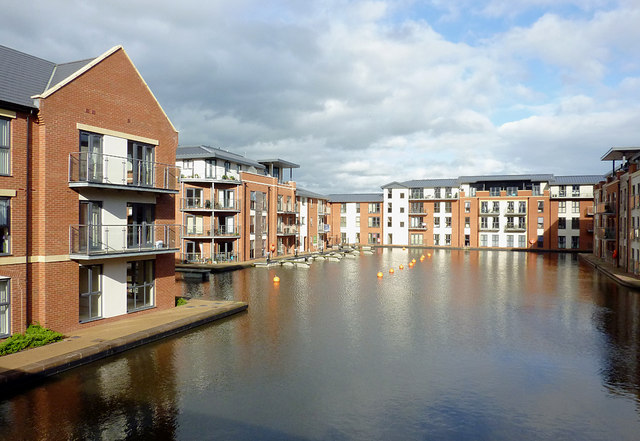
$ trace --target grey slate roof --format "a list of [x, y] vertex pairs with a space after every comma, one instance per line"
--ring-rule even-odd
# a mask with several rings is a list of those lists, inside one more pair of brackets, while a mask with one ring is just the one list
[[317, 199], [328, 200], [328, 196], [323, 195], [306, 190], [300, 187], [296, 188], [296, 195], [299, 196], [309, 198], [313, 198]]
[[61, 64], [57, 64], [16, 50], [0, 45], [0, 101], [27, 107], [36, 108], [31, 96], [41, 94], [51, 87], [57, 84], [95, 59], [90, 59]]
[[523, 174], [521, 175], [497, 175], [475, 176], [460, 176], [457, 180], [461, 183], [473, 183], [487, 181], [514, 181], [527, 180], [537, 182], [548, 182], [553, 180], [554, 176], [551, 174]]
[[384, 189], [393, 188], [406, 188], [406, 186], [402, 183], [396, 182], [398, 181], [395, 181], [391, 182], [380, 187]]
[[199, 146], [179, 146], [177, 150], [176, 157], [178, 159], [202, 159], [213, 158], [225, 160], [245, 165], [252, 166], [260, 170], [264, 170], [265, 166], [256, 161], [250, 159], [238, 154], [214, 147], [201, 145]]
[[34, 108], [34, 101], [29, 97], [43, 92], [46, 88], [55, 66], [55, 63], [38, 58], [0, 45], [0, 101], [6, 102], [22, 106]]
[[329, 201], [336, 203], [356, 203], [379, 202], [383, 202], [383, 193], [360, 193], [358, 194], [332, 194], [328, 195]]
[[552, 185], [594, 185], [606, 179], [603, 175], [576, 175], [574, 176], [557, 176], [549, 183]]
[[445, 178], [447, 179], [426, 179], [405, 181], [401, 183], [406, 187], [411, 188], [422, 188], [445, 187], [458, 187], [460, 181], [457, 179]]

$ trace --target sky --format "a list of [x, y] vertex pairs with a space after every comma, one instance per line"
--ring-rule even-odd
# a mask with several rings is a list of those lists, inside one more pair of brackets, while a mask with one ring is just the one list
[[387, 182], [468, 175], [550, 173], [557, 175], [604, 174], [612, 167], [599, 158], [613, 146], [640, 146], [640, 0], [322, 0], [93, 1], [65, 0], [4, 1], [0, 44], [58, 63], [96, 57], [116, 45], [122, 44], [178, 131], [181, 145], [211, 145], [256, 159], [280, 158], [301, 165], [292, 174], [299, 187], [321, 193], [379, 192]]

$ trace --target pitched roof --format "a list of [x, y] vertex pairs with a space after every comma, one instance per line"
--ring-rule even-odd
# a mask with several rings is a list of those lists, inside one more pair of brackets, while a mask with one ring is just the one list
[[256, 161], [250, 159], [238, 154], [220, 148], [202, 145], [198, 146], [178, 146], [176, 154], [176, 159], [220, 159], [232, 162], [255, 167], [257, 169], [264, 170], [265, 166]]
[[497, 175], [475, 176], [460, 176], [457, 180], [461, 183], [471, 183], [493, 181], [520, 181], [524, 180], [538, 182], [545, 182], [552, 181], [554, 177], [552, 174], [522, 174], [520, 175]]
[[398, 181], [395, 181], [391, 182], [380, 187], [384, 189], [391, 188], [406, 188], [406, 186], [402, 183], [396, 182]]
[[297, 188], [296, 189], [296, 195], [302, 197], [319, 199], [326, 200], [328, 199], [328, 196], [323, 195], [306, 190], [299, 187]]
[[406, 187], [411, 188], [421, 188], [444, 187], [455, 187], [459, 186], [459, 179], [445, 178], [447, 179], [426, 179], [405, 181], [401, 183]]
[[328, 195], [329, 201], [335, 203], [356, 203], [379, 202], [383, 201], [383, 193], [360, 193], [358, 194], [332, 194]]
[[577, 175], [573, 176], [557, 176], [549, 183], [552, 185], [594, 185], [600, 182], [605, 180], [604, 175]]
[[46, 89], [55, 67], [55, 63], [0, 45], [0, 101], [27, 107], [35, 108], [34, 102], [31, 96], [42, 92]]

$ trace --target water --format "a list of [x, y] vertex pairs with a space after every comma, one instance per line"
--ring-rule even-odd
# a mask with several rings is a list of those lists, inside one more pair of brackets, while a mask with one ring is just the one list
[[[80, 439], [385, 440], [561, 440], [636, 440], [640, 431], [640, 313], [639, 294], [621, 288], [570, 255], [440, 250], [413, 268], [397, 269], [425, 251], [392, 249], [338, 262], [314, 262], [310, 268], [257, 268], [214, 275], [210, 283], [180, 282], [177, 289], [205, 299], [248, 301], [248, 312], [192, 331], [52, 378], [43, 384], [0, 401], [0, 439]], [[275, 287], [271, 280], [276, 273], [282, 281]], [[376, 272], [384, 271], [384, 279], [377, 279]]]

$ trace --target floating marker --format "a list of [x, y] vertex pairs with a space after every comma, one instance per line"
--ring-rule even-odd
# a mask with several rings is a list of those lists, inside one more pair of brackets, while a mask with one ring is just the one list
[[400, 264], [399, 267], [400, 270], [403, 270], [404, 269], [404, 265], [402, 264]]
[[431, 253], [428, 253], [427, 256], [428, 257], [430, 258], [431, 257]]
[[412, 259], [411, 263], [415, 264], [416, 263], [416, 259], [414, 259], [416, 258]]
[[394, 272], [394, 268], [390, 268], [389, 271], [390, 274], [393, 274]]
[[420, 258], [420, 260], [421, 262], [425, 260], [425, 256], [423, 254]]
[[378, 278], [383, 278], [383, 274], [382, 272], [378, 272], [377, 275]]
[[273, 281], [274, 283], [278, 283], [280, 282], [280, 278], [278, 276], [274, 276]]
[[402, 250], [406, 250], [405, 246], [404, 248], [403, 246]]

